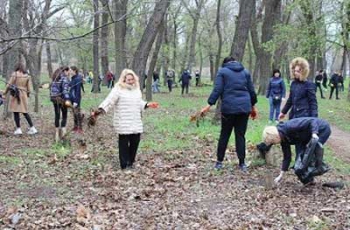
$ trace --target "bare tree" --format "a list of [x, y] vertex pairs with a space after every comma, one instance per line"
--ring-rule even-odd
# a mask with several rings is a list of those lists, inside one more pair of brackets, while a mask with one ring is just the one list
[[158, 31], [161, 25], [165, 14], [170, 4], [171, 0], [159, 0], [156, 4], [152, 15], [148, 23], [136, 50], [133, 60], [132, 67], [136, 74], [142, 78], [144, 76], [145, 70], [146, 65], [148, 57]]
[[[93, 33], [93, 75], [94, 73], [93, 80], [93, 91], [94, 93], [98, 93], [99, 91], [99, 77], [100, 73], [99, 68], [99, 31], [97, 30], [96, 29]], [[93, 0], [94, 18], [94, 28], [98, 28], [100, 23], [99, 16], [99, 0]]]
[[126, 14], [127, 16], [127, 8], [128, 0], [117, 0], [119, 1], [114, 1], [114, 14], [115, 20], [119, 20], [114, 24], [115, 47], [116, 52], [115, 55], [115, 59], [116, 65], [115, 74], [118, 78], [121, 72], [126, 66], [126, 52], [125, 41], [126, 35], [127, 19]]
[[242, 61], [244, 55], [245, 47], [249, 32], [249, 27], [251, 20], [253, 13], [253, 12], [255, 5], [255, 0], [240, 0], [239, 8], [240, 7], [238, 18], [236, 24], [236, 28], [235, 32], [231, 49], [231, 55], [237, 59], [237, 60]]
[[220, 25], [220, 19], [221, 11], [220, 13], [221, 5], [221, 0], [218, 0], [217, 5], [216, 22], [216, 27], [218, 39], [218, 49], [216, 57], [215, 68], [215, 73], [217, 72], [219, 68], [219, 64], [221, 59], [222, 45], [222, 35]]
[[[102, 73], [105, 77], [109, 69], [108, 50], [108, 43], [109, 27], [107, 26], [105, 26], [101, 28], [101, 32], [100, 41], [101, 49], [100, 53], [101, 57], [101, 63]], [[109, 9], [108, 0], [100, 0], [102, 5], [102, 20], [101, 24], [103, 25], [107, 25], [108, 24], [109, 16]]]

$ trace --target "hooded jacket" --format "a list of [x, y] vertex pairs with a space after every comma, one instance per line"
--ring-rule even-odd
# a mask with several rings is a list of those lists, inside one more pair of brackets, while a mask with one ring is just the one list
[[253, 85], [250, 74], [243, 66], [242, 64], [236, 61], [223, 64], [223, 67], [219, 69], [216, 77], [215, 82], [214, 88], [208, 100], [208, 105], [214, 105], [220, 96], [222, 100], [221, 112], [224, 114], [246, 114], [251, 112], [251, 107], [257, 103], [257, 97]]

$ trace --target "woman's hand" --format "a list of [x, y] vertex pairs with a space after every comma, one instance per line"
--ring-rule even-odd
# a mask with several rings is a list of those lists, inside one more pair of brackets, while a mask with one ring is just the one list
[[281, 120], [285, 118], [285, 114], [284, 113], [280, 113], [278, 117], [278, 120]]
[[149, 102], [148, 104], [147, 102], [147, 107], [154, 108], [158, 108], [159, 106], [160, 105], [156, 102]]
[[278, 177], [275, 178], [274, 181], [276, 184], [279, 184], [282, 180], [284, 173], [285, 172], [281, 171]]
[[212, 106], [208, 105], [207, 106], [201, 109], [201, 114], [203, 114], [207, 113], [210, 109], [210, 107]]

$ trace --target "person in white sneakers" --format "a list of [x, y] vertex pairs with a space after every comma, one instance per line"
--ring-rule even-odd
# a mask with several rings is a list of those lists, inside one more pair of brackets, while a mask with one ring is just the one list
[[16, 126], [15, 135], [21, 135], [22, 133], [20, 122], [20, 113], [22, 113], [27, 121], [29, 126], [28, 134], [32, 135], [38, 132], [34, 126], [30, 116], [28, 113], [28, 98], [30, 94], [31, 88], [31, 77], [27, 75], [27, 72], [23, 63], [18, 63], [15, 67], [15, 71], [12, 75], [5, 89], [4, 96], [10, 91], [9, 110], [14, 113], [14, 118]]

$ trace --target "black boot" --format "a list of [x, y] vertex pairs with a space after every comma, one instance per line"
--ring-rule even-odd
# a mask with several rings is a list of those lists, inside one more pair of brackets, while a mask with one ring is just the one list
[[315, 156], [316, 160], [315, 165], [315, 170], [310, 174], [313, 176], [317, 176], [322, 175], [330, 170], [329, 166], [324, 163], [323, 161], [324, 149], [320, 146], [319, 142], [316, 146], [315, 151]]

